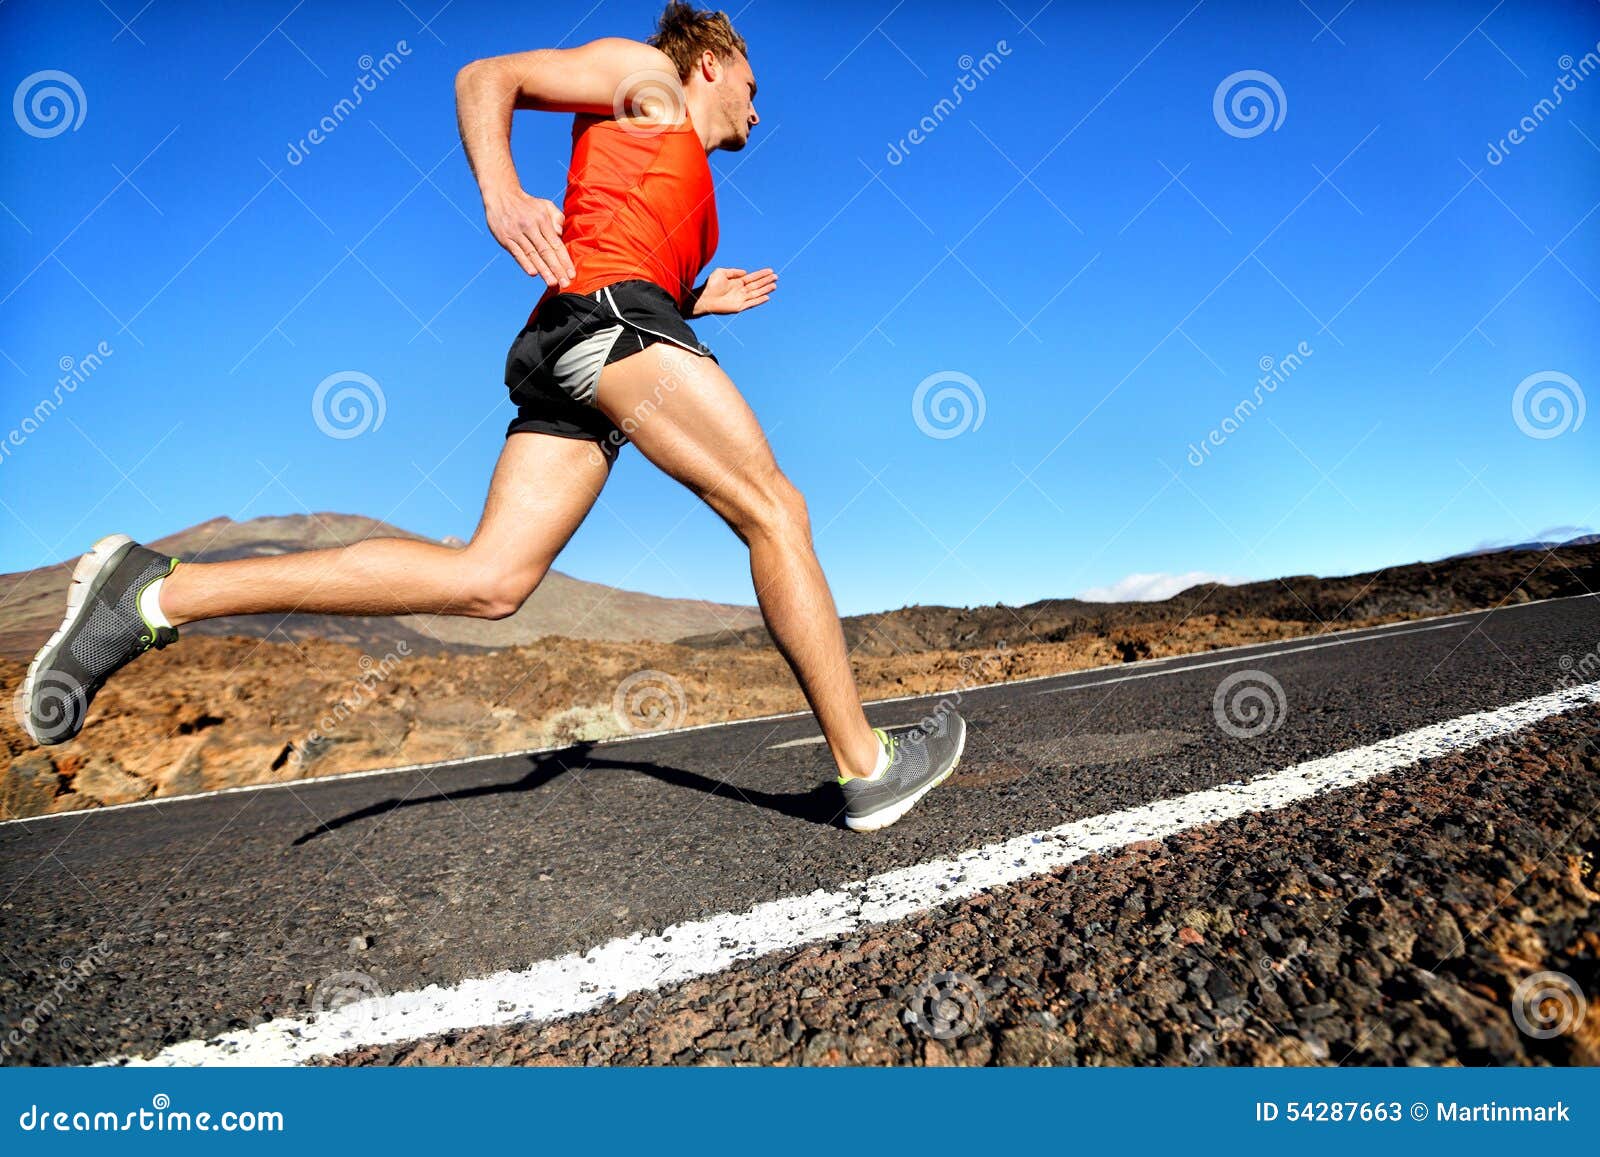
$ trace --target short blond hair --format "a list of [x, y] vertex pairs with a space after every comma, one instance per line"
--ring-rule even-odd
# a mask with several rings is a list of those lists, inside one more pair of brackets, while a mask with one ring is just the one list
[[731, 60], [736, 52], [748, 58], [749, 53], [744, 38], [735, 31], [728, 15], [722, 11], [701, 10], [679, 0], [671, 0], [661, 15], [656, 32], [647, 42], [665, 52], [677, 68], [681, 81], [687, 81], [704, 51], [710, 49], [721, 60]]

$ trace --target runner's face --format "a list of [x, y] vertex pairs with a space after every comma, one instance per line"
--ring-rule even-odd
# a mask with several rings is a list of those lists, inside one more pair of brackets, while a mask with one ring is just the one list
[[756, 82], [748, 60], [739, 53], [723, 70], [719, 86], [722, 94], [722, 104], [729, 122], [730, 139], [720, 147], [731, 151], [738, 151], [748, 143], [751, 130], [760, 120], [754, 106]]

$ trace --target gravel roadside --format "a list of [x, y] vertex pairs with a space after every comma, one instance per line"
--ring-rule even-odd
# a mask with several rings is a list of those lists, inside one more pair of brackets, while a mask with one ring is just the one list
[[335, 1064], [1005, 1064], [1600, 1064], [1600, 709], [1550, 720], [1510, 741], [1427, 762], [1367, 786], [1133, 847], [905, 921], [769, 957], [551, 1024], [467, 1030], [412, 1043], [359, 1049], [330, 1060]]

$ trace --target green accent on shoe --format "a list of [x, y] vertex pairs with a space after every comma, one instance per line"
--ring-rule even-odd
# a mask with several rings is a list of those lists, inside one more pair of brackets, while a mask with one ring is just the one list
[[848, 777], [841, 775], [835, 781], [842, 786], [855, 778], [866, 782], [872, 782], [887, 773], [888, 768], [893, 762], [897, 740], [883, 729], [875, 727], [871, 729], [879, 739], [881, 746], [888, 752], [888, 758], [885, 763], [885, 770], [877, 776], [859, 777]]
[[140, 586], [134, 600], [134, 609], [146, 630], [139, 635], [141, 653], [153, 646], [163, 630], [168, 632], [167, 644], [178, 639], [178, 628], [158, 628], [143, 615], [141, 604], [143, 593], [153, 583], [169, 576], [177, 567], [180, 560], [173, 556], [169, 561], [168, 571], [164, 574], [156, 576]]

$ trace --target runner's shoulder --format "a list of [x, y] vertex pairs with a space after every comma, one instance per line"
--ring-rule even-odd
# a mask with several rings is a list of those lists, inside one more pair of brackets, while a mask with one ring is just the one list
[[619, 85], [627, 81], [642, 82], [653, 80], [658, 84], [681, 88], [681, 83], [676, 66], [664, 51], [645, 42], [622, 37], [603, 37], [587, 43], [577, 50], [590, 57], [595, 66], [603, 68]]

